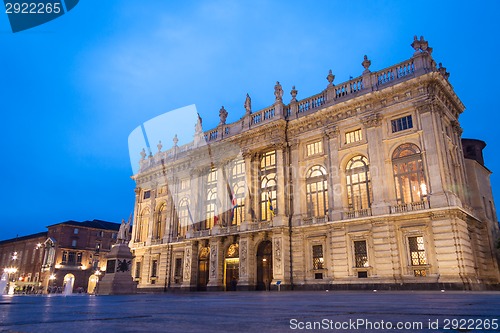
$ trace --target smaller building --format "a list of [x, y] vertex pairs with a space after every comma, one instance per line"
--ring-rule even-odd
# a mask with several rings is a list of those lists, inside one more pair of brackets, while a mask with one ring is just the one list
[[47, 232], [42, 232], [34, 234], [2, 241], [0, 241], [0, 266], [3, 272], [8, 272], [10, 282], [15, 283], [16, 292], [32, 293], [40, 291], [40, 276], [44, 250], [43, 244], [47, 238]]
[[106, 263], [105, 256], [116, 242], [120, 224], [95, 219], [91, 221], [68, 221], [48, 226], [48, 231], [18, 238], [7, 240], [0, 242], [0, 254], [1, 266], [4, 271], [8, 267], [10, 281], [16, 281], [15, 292], [43, 292], [53, 293], [62, 292], [68, 281], [72, 286], [73, 292], [94, 292], [99, 280], [99, 275], [104, 273]]

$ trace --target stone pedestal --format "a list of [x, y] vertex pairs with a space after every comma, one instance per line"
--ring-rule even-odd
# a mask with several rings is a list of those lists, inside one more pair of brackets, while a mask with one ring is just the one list
[[101, 295], [131, 294], [136, 293], [136, 283], [133, 281], [131, 273], [132, 254], [127, 244], [115, 244], [107, 255], [106, 273], [102, 280], [99, 283], [96, 294]]

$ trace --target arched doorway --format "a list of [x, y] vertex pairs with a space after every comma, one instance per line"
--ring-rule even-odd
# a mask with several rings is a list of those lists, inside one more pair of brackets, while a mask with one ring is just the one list
[[88, 284], [87, 293], [92, 294], [96, 293], [97, 290], [96, 289], [99, 278], [94, 274], [92, 274], [89, 278]]
[[257, 281], [256, 290], [269, 290], [271, 282], [273, 278], [272, 263], [272, 241], [264, 241], [259, 244], [257, 252]]
[[228, 248], [225, 254], [224, 271], [225, 271], [224, 278], [225, 291], [236, 291], [237, 282], [239, 278], [239, 245], [236, 243], [232, 243]]
[[73, 289], [75, 280], [75, 276], [72, 274], [70, 273], [65, 275], [63, 281], [64, 281], [63, 294], [67, 294], [66, 295], [73, 293]]
[[200, 250], [198, 265], [198, 276], [197, 289], [200, 291], [206, 291], [206, 287], [208, 283], [209, 275], [209, 261], [210, 249], [209, 247], [205, 247]]

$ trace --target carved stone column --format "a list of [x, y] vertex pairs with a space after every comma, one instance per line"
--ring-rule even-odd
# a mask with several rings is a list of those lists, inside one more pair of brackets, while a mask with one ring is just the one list
[[333, 221], [341, 220], [342, 212], [343, 211], [342, 196], [344, 192], [342, 187], [339, 156], [338, 152], [339, 150], [339, 129], [335, 126], [330, 126], [325, 129], [325, 134], [328, 139], [328, 150], [329, 168], [328, 172], [329, 178], [328, 196], [329, 212], [329, 219]]
[[134, 190], [135, 194], [134, 212], [132, 225], [133, 225], [131, 236], [131, 240], [130, 241], [129, 246], [132, 246], [133, 242], [137, 239], [137, 234], [138, 230], [137, 230], [139, 219], [140, 198], [141, 188], [137, 186]]
[[146, 245], [151, 245], [151, 242], [153, 238], [154, 224], [156, 208], [156, 192], [157, 194], [156, 186], [153, 184], [152, 188], [150, 190], [151, 195], [150, 200], [150, 212], [148, 220], [148, 230], [147, 234]]
[[239, 275], [238, 286], [240, 286], [244, 289], [248, 289], [249, 285], [249, 279], [250, 271], [249, 262], [250, 264], [249, 255], [249, 244], [250, 240], [247, 233], [239, 239], [239, 244]]
[[252, 221], [254, 210], [252, 204], [252, 198], [254, 194], [253, 174], [254, 170], [252, 162], [252, 154], [248, 152], [244, 152], [243, 155], [245, 166], [245, 197], [244, 201], [245, 209], [245, 219], [241, 222], [240, 229], [241, 231], [245, 231], [248, 227], [248, 223]]
[[386, 158], [382, 144], [382, 118], [380, 114], [376, 113], [362, 118], [361, 121], [365, 128], [368, 147], [368, 155], [371, 187], [373, 196], [371, 206], [373, 215], [387, 214], [388, 210], [387, 198], [389, 197], [387, 182], [388, 183], [386, 172], [385, 173], [386, 167], [385, 162]]
[[285, 146], [282, 144], [277, 144], [276, 147], [277, 181], [277, 195], [276, 206], [278, 206], [274, 208], [276, 215], [273, 219], [273, 226], [278, 226], [287, 224], [286, 217], [285, 219], [286, 212], [285, 183], [285, 156], [284, 152]]
[[209, 274], [209, 281], [207, 285], [207, 290], [223, 290], [224, 288], [223, 284], [224, 264], [224, 256], [222, 242], [220, 237], [217, 237], [210, 239], [210, 251]]
[[[304, 200], [301, 194], [300, 182], [299, 178], [300, 176], [299, 153], [299, 139], [295, 139], [290, 142], [290, 151], [291, 159], [290, 163], [291, 173], [291, 188], [288, 189], [293, 190], [293, 199], [292, 206], [294, 207], [289, 207], [289, 214], [293, 214], [293, 224], [296, 225], [298, 224], [301, 217], [302, 212], [301, 207], [301, 201]], [[291, 195], [291, 193], [287, 193], [287, 195]], [[290, 182], [290, 178], [288, 181]]]
[[256, 221], [261, 221], [260, 202], [260, 182], [259, 173], [260, 167], [261, 153], [257, 153], [253, 155], [252, 166], [253, 166], [252, 171], [253, 180], [252, 178], [253, 189], [252, 198], [251, 197], [252, 204], [252, 208], [254, 212], [254, 216], [253, 216]]
[[183, 272], [183, 277], [182, 288], [193, 289], [195, 288], [196, 284], [197, 251], [197, 247], [195, 242], [188, 242], [185, 247], [184, 252], [184, 256], [183, 265], [184, 263]]
[[426, 134], [422, 137], [423, 145], [422, 149], [423, 153], [424, 166], [427, 177], [427, 184], [430, 196], [429, 197], [431, 207], [435, 208], [440, 207], [448, 206], [448, 201], [443, 188], [443, 184], [445, 177], [443, 173], [444, 172], [444, 168], [441, 151], [443, 147], [438, 146], [437, 135], [433, 120], [433, 105], [430, 104], [416, 105], [417, 112], [420, 114], [421, 127], [422, 131]]
[[191, 200], [190, 205], [190, 210], [193, 221], [189, 220], [189, 226], [190, 224], [189, 230], [193, 230], [193, 223], [197, 223], [200, 219], [200, 209], [202, 202], [200, 202], [205, 196], [200, 195], [202, 188], [202, 177], [200, 176], [202, 173], [200, 169], [195, 169], [190, 172], [190, 196]]
[[290, 285], [290, 266], [289, 259], [290, 261], [289, 244], [288, 235], [285, 233], [281, 233], [279, 232], [272, 235], [272, 247], [273, 275], [273, 279], [270, 285], [275, 285], [279, 280], [282, 285]]

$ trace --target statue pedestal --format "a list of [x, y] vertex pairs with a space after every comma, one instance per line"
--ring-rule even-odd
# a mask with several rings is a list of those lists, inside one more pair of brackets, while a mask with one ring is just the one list
[[131, 273], [132, 254], [127, 244], [117, 244], [112, 247], [110, 251], [106, 256], [107, 261], [106, 266], [106, 273], [102, 280], [99, 283], [96, 294], [100, 295], [131, 294], [136, 293], [136, 283], [133, 281]]

